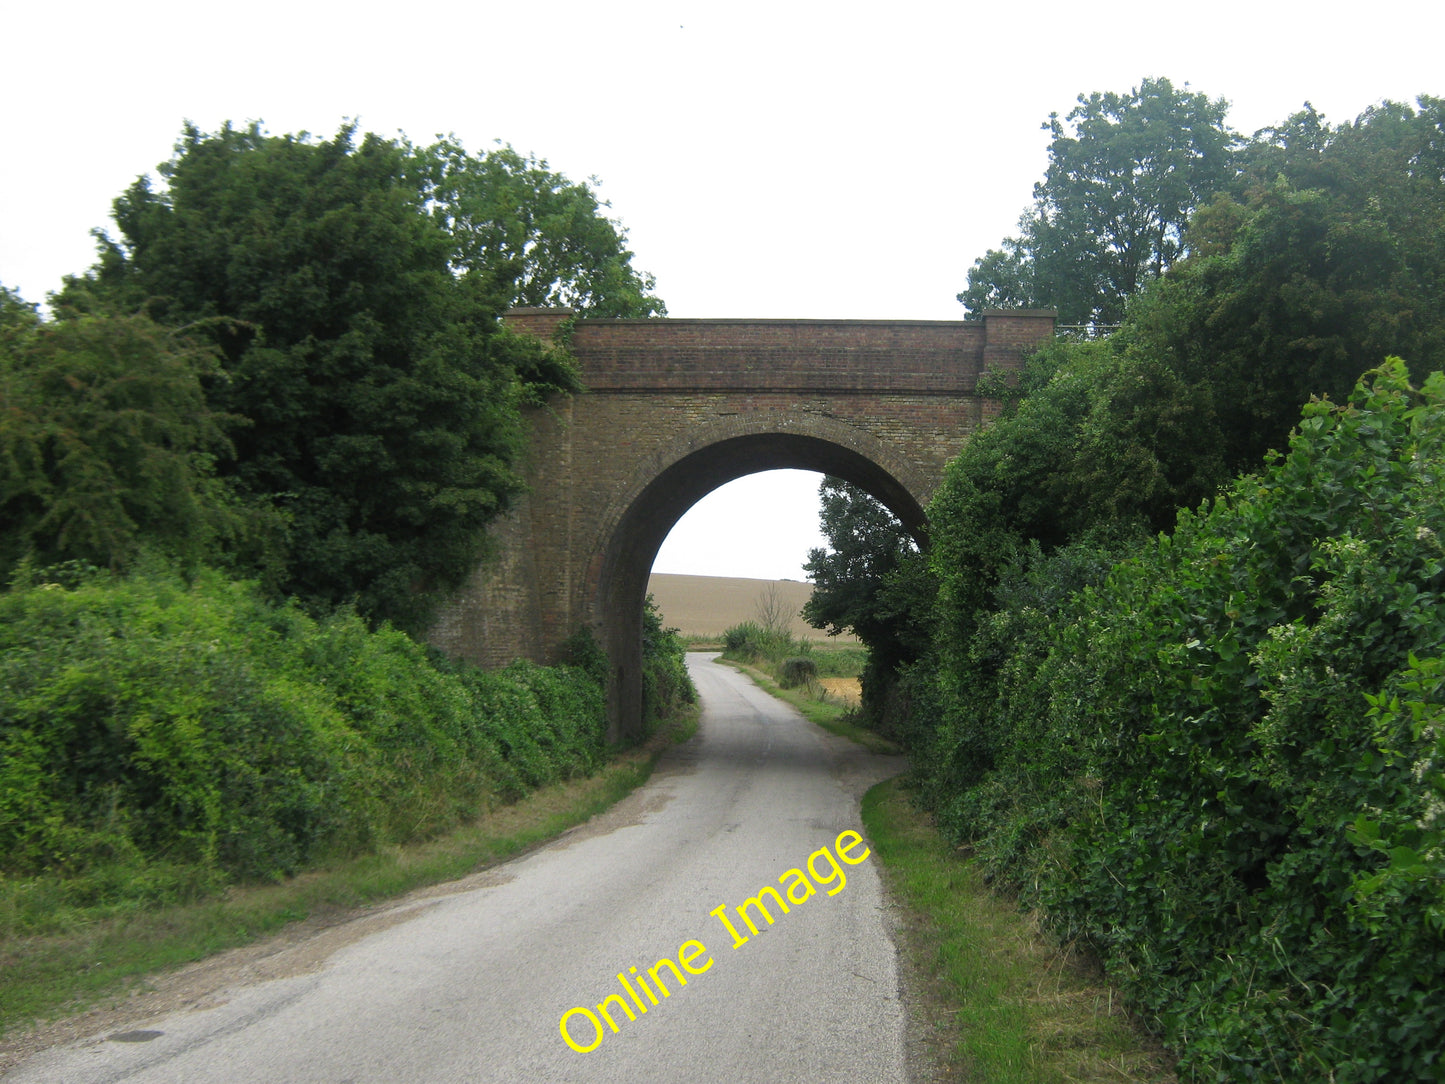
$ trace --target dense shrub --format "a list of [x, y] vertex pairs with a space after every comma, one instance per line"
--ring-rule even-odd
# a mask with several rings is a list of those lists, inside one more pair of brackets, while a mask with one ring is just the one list
[[792, 656], [783, 660], [779, 670], [780, 682], [783, 688], [792, 688], [815, 681], [818, 676], [818, 666], [812, 658], [804, 656]]
[[17, 563], [28, 554], [45, 565], [78, 559], [116, 570], [133, 566], [148, 551], [191, 566], [247, 550], [262, 567], [265, 534], [276, 526], [254, 506], [245, 509], [215, 476], [213, 463], [230, 449], [225, 430], [239, 420], [209, 410], [204, 388], [220, 376], [215, 353], [141, 315], [90, 317], [43, 323], [28, 306], [0, 287], [0, 484], [0, 580], [8, 580]]
[[1043, 907], [1062, 936], [1086, 938], [1183, 1058], [1182, 1072], [1195, 1080], [1441, 1080], [1445, 1006], [1434, 992], [1445, 961], [1445, 732], [1440, 726], [1445, 686], [1445, 376], [1433, 375], [1420, 392], [1410, 389], [1403, 364], [1391, 362], [1340, 407], [1322, 401], [1309, 406], [1288, 453], [1103, 576], [1087, 546], [1016, 559], [994, 589], [1015, 594], [1005, 607], [976, 614], [943, 679], [921, 683], [937, 726], [923, 729], [915, 756], [943, 822], [959, 839], [971, 839], [994, 873]]
[[686, 669], [686, 648], [676, 629], [664, 628], [660, 612], [649, 594], [646, 600], [643, 617], [643, 707], [644, 723], [647, 728], [674, 715], [696, 701], [696, 690]]
[[116, 861], [184, 864], [219, 878], [275, 877], [322, 857], [435, 834], [536, 785], [595, 769], [603, 750], [605, 711], [601, 687], [579, 670], [518, 664], [493, 674], [434, 661], [418, 643], [391, 627], [372, 632], [351, 612], [318, 623], [296, 608], [265, 604], [247, 587], [205, 572], [188, 584], [165, 574], [80, 577], [76, 583], [22, 582], [0, 597], [0, 875], [83, 874]]
[[806, 650], [806, 646], [785, 631], [770, 630], [757, 621], [744, 621], [725, 630], [723, 636], [723, 655], [744, 663], [779, 662], [789, 656]]
[[762, 653], [763, 631], [756, 622], [746, 621], [725, 629], [723, 636], [723, 655], [744, 660], [751, 660], [760, 657]]

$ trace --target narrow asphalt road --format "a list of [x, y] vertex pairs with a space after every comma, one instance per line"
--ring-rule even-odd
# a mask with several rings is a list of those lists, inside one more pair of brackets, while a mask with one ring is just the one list
[[688, 661], [705, 707], [699, 738], [667, 755], [650, 782], [602, 818], [490, 873], [484, 883], [408, 902], [338, 949], [293, 974], [228, 989], [189, 1009], [35, 1055], [3, 1079], [10, 1082], [225, 1082], [682, 1082], [892, 1082], [905, 1080], [904, 1021], [893, 942], [873, 858], [846, 832], [860, 832], [859, 799], [866, 787], [903, 767], [819, 731], [733, 671], [694, 654]]

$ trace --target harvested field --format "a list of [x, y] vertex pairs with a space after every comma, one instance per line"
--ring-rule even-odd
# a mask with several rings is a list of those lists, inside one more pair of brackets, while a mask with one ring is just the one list
[[859, 678], [849, 677], [826, 677], [819, 679], [819, 683], [830, 697], [849, 706], [856, 707], [861, 704], [861, 684]]
[[791, 616], [790, 632], [798, 639], [826, 642], [831, 639], [841, 642], [856, 642], [852, 636], [832, 638], [805, 623], [799, 614], [812, 592], [812, 583], [787, 580], [776, 581], [741, 578], [660, 574], [653, 574], [649, 581], [649, 590], [663, 616], [664, 625], [678, 629], [684, 636], [719, 637], [728, 628], [744, 622], [758, 620], [760, 604], [773, 592], [783, 613]]

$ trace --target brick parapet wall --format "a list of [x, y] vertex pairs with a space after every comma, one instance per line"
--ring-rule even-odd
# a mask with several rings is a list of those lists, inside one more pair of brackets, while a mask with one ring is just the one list
[[986, 340], [982, 325], [959, 322], [657, 320], [641, 321], [581, 321], [577, 323], [570, 345], [591, 391], [713, 389], [728, 390], [814, 390], [844, 393], [911, 392], [923, 394], [955, 395], [971, 393]]
[[580, 320], [575, 324], [570, 345], [588, 389], [598, 392], [707, 390], [824, 391], [833, 394], [903, 393], [951, 396], [972, 395], [980, 371], [1018, 367], [1021, 354], [1053, 336], [1053, 313], [1032, 311], [1023, 313], [988, 313], [981, 321], [665, 320]]

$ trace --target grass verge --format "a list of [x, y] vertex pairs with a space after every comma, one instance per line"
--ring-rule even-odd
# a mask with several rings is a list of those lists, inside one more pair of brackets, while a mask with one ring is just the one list
[[223, 895], [194, 903], [99, 916], [78, 912], [54, 934], [0, 940], [0, 1039], [35, 1021], [80, 1011], [101, 1000], [122, 995], [145, 975], [175, 967], [278, 933], [291, 923], [335, 916], [427, 886], [454, 880], [514, 856], [607, 809], [647, 780], [659, 756], [669, 745], [688, 740], [697, 730], [699, 710], [694, 707], [686, 716], [662, 728], [644, 745], [620, 754], [594, 776], [543, 787], [515, 803], [489, 812], [471, 825], [424, 843], [389, 849], [304, 873], [278, 884], [233, 887]]
[[875, 786], [863, 797], [862, 816], [889, 892], [904, 908], [903, 937], [916, 977], [913, 1002], [942, 1078], [990, 1084], [1037, 1084], [1056, 1081], [1109, 1082], [1132, 1081], [1164, 1084], [1175, 1080], [1170, 1059], [1127, 1017], [1092, 961], [1057, 947], [1029, 916], [1021, 914], [1013, 904], [989, 891], [972, 863], [960, 858], [909, 800], [900, 777]]

